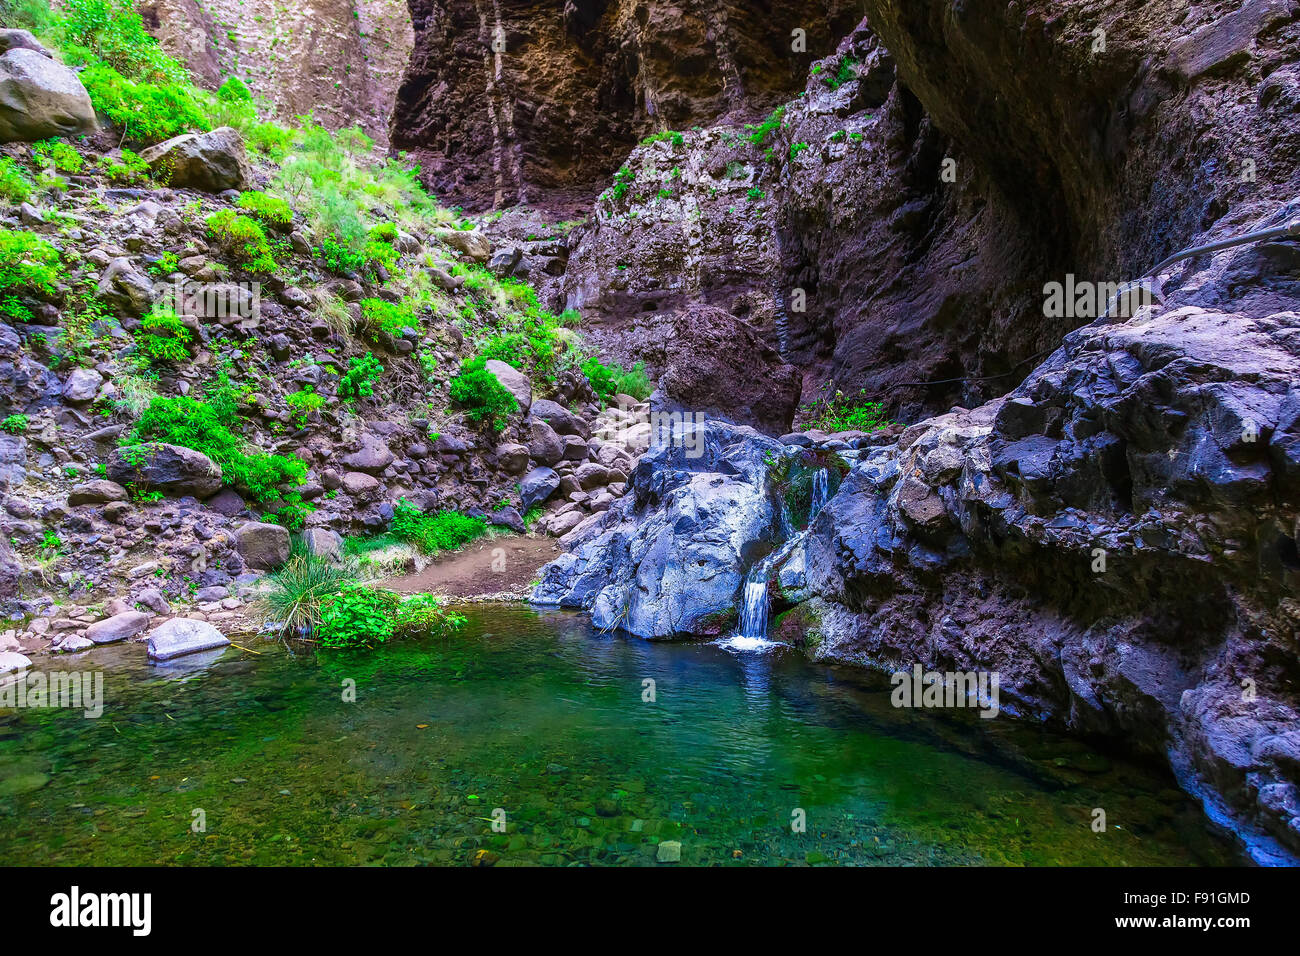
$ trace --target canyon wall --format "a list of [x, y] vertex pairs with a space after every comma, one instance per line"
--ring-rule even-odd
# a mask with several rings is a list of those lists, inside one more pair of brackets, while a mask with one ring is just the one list
[[138, 5], [147, 29], [158, 37], [165, 51], [185, 63], [200, 83], [214, 89], [228, 76], [238, 76], [272, 109], [272, 115], [285, 120], [310, 112], [329, 129], [358, 124], [381, 145], [386, 145], [396, 91], [412, 50], [413, 37], [409, 17], [403, 0], [314, 0], [299, 4], [280, 3], [275, 0], [144, 0]]
[[[731, 3], [702, 0], [644, 3], [617, 0], [409, 0], [416, 44], [394, 113], [394, 147], [411, 150], [423, 163], [427, 184], [443, 199], [477, 210], [527, 203], [568, 210], [589, 207], [591, 198], [639, 139], [657, 131], [708, 123], [726, 114], [751, 115], [784, 101], [802, 86], [808, 63], [831, 46], [861, 16], [847, 0]], [[794, 30], [804, 31], [802, 44], [794, 41]]]

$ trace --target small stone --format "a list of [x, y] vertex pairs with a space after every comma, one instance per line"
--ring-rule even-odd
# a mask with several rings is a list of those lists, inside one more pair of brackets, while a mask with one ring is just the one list
[[680, 841], [663, 841], [658, 844], [656, 858], [658, 863], [673, 863], [680, 862], [682, 845]]

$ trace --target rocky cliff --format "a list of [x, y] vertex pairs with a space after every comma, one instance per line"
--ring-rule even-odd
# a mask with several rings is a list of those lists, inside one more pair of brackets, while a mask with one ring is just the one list
[[787, 99], [802, 85], [812, 53], [792, 53], [792, 30], [803, 30], [806, 51], [827, 47], [859, 18], [843, 0], [796, 0], [788, 4], [707, 2], [634, 3], [623, 0], [493, 0], [409, 0], [416, 44], [393, 118], [393, 145], [410, 150], [424, 165], [428, 185], [442, 198], [477, 209], [541, 202], [552, 209], [588, 207], [591, 195], [641, 137], [653, 132], [711, 122], [727, 114], [750, 116]]
[[308, 5], [277, 4], [271, 0], [147, 0], [138, 6], [146, 25], [170, 55], [185, 63], [197, 80], [214, 90], [227, 76], [238, 76], [261, 98], [272, 106], [272, 115], [283, 120], [313, 112], [316, 121], [332, 129], [358, 124], [381, 145], [386, 144], [396, 92], [414, 40], [403, 0], [326, 0]]
[[[1300, 850], [1300, 752], [1297, 748], [1295, 405], [1298, 250], [1286, 236], [1192, 257], [1163, 268], [1137, 299], [1110, 295], [1179, 249], [1298, 221], [1295, 113], [1300, 7], [1286, 0], [1224, 4], [867, 2], [865, 20], [811, 66], [804, 90], [760, 121], [728, 118], [637, 145], [597, 199], [591, 220], [571, 233], [568, 266], [553, 294], [587, 313], [607, 347], [631, 359], [647, 353], [638, 333], [660, 313], [709, 304], [739, 317], [804, 374], [805, 398], [824, 382], [886, 401], [910, 427], [894, 442], [865, 435], [783, 435], [787, 456], [808, 445], [844, 460], [849, 476], [772, 583], [772, 600], [788, 611], [774, 632], [822, 658], [881, 668], [998, 669], [1011, 711], [1166, 754], [1181, 781], [1264, 862], [1291, 861]], [[655, 479], [637, 474], [630, 497], [569, 542], [572, 556], [547, 568], [539, 598], [579, 606], [618, 606], [622, 593], [649, 623], [643, 566], [627, 561], [628, 528], [656, 518]], [[718, 603], [702, 588], [700, 603], [674, 613], [703, 621], [734, 612], [740, 590]], [[717, 565], [730, 580], [752, 561], [736, 549]], [[731, 514], [724, 526], [690, 524], [683, 534], [711, 536], [742, 520]], [[1072, 291], [1061, 309], [1048, 296], [1052, 282]], [[610, 572], [599, 590], [584, 575], [595, 566]]]

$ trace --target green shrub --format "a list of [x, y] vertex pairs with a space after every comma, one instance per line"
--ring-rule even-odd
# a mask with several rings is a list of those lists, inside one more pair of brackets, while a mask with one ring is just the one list
[[252, 273], [273, 273], [278, 267], [273, 249], [261, 224], [251, 217], [236, 214], [232, 209], [222, 209], [206, 218], [206, 224], [211, 235]]
[[356, 584], [357, 572], [354, 562], [336, 564], [299, 548], [281, 569], [269, 575], [270, 586], [260, 604], [265, 616], [282, 633], [290, 632], [303, 637], [320, 623], [321, 603], [327, 597], [338, 594], [344, 587]]
[[241, 489], [260, 502], [276, 497], [278, 486], [290, 483], [299, 484], [306, 478], [306, 465], [297, 458], [245, 452], [238, 437], [232, 432], [233, 418], [219, 414], [223, 406], [218, 401], [202, 402], [189, 396], [158, 397], [152, 399], [135, 426], [128, 443], [133, 444], [159, 442], [187, 447], [205, 454], [223, 468], [223, 482]]
[[858, 61], [850, 57], [842, 55], [837, 62], [833, 72], [825, 72], [821, 78], [831, 89], [837, 89], [846, 83], [857, 79], [857, 72], [856, 68]]
[[349, 360], [349, 368], [340, 379], [338, 387], [338, 396], [345, 401], [354, 401], [361, 398], [370, 397], [373, 393], [375, 384], [384, 370], [383, 366], [373, 354], [368, 352], [364, 357], [354, 357]]
[[625, 371], [620, 365], [606, 366], [596, 357], [590, 357], [581, 363], [580, 367], [594, 390], [603, 402], [608, 402], [621, 393], [640, 400], [647, 398], [652, 391], [644, 363], [638, 362], [631, 371]]
[[0, 228], [0, 315], [23, 321], [31, 319], [31, 310], [18, 299], [20, 293], [51, 297], [57, 292], [60, 259], [58, 251], [49, 242], [30, 232]]
[[9, 202], [17, 204], [27, 201], [31, 196], [33, 189], [33, 184], [23, 167], [10, 157], [0, 155], [0, 196]]
[[150, 80], [183, 80], [185, 75], [182, 67], [162, 52], [155, 39], [145, 30], [141, 15], [135, 11], [134, 0], [62, 0], [60, 31], [64, 44], [83, 57], [101, 60], [125, 76]]
[[80, 174], [84, 167], [83, 157], [73, 146], [57, 138], [35, 143], [32, 148], [33, 158], [37, 165], [45, 167], [51, 166], [61, 172], [72, 174]]
[[404, 328], [419, 328], [419, 322], [415, 315], [414, 305], [409, 299], [396, 304], [374, 297], [364, 299], [360, 302], [362, 315], [366, 324], [373, 330], [387, 334], [396, 338], [401, 336]]
[[189, 358], [188, 346], [191, 340], [191, 334], [173, 308], [166, 305], [156, 304], [144, 318], [134, 336], [137, 349], [152, 364], [163, 362], [180, 362]]
[[277, 161], [284, 159], [291, 150], [293, 135], [291, 131], [274, 123], [266, 122], [253, 124], [245, 130], [245, 137], [248, 148]]
[[446, 636], [460, 629], [467, 622], [464, 616], [448, 612], [440, 599], [430, 594], [416, 594], [407, 598], [399, 605], [395, 622], [396, 633], [407, 635], [427, 635]]
[[300, 493], [292, 490], [282, 495], [278, 502], [278, 506], [263, 514], [263, 520], [279, 524], [292, 532], [300, 531], [304, 527], [307, 516], [317, 510], [315, 505], [302, 500]]
[[831, 432], [853, 430], [872, 432], [886, 428], [894, 423], [885, 416], [883, 403], [867, 400], [865, 388], [856, 396], [848, 396], [837, 390], [832, 395], [824, 396], [802, 408], [802, 415], [806, 427]]
[[746, 124], [745, 129], [749, 132], [748, 141], [755, 146], [761, 146], [769, 135], [781, 127], [784, 114], [785, 106], [779, 106], [761, 123], [756, 125], [752, 124]]
[[174, 82], [151, 83], [129, 80], [107, 63], [93, 63], [81, 72], [80, 77], [96, 110], [122, 130], [126, 139], [147, 144], [156, 143], [195, 129], [207, 132], [211, 127], [202, 111], [194, 89], [186, 83]]
[[412, 544], [423, 552], [431, 554], [447, 550], [455, 550], [487, 534], [490, 530], [487, 522], [480, 518], [462, 515], [454, 511], [445, 511], [432, 515], [420, 511], [403, 498], [395, 506], [390, 528], [391, 533], [400, 540]]
[[148, 179], [150, 174], [148, 165], [139, 155], [128, 149], [121, 149], [120, 154], [120, 160], [107, 156], [101, 157], [100, 162], [101, 169], [105, 176], [114, 182], [126, 185], [144, 184]]
[[323, 407], [325, 403], [325, 397], [315, 392], [311, 385], [306, 385], [304, 388], [288, 395], [285, 400], [294, 413], [299, 426], [305, 425], [309, 415]]
[[11, 414], [2, 421], [0, 421], [0, 430], [15, 435], [25, 433], [30, 422], [25, 414]]
[[449, 391], [451, 399], [461, 406], [468, 418], [475, 423], [485, 426], [494, 433], [500, 432], [508, 422], [509, 416], [519, 410], [518, 402], [493, 374], [480, 365], [462, 372], [449, 382]]
[[238, 207], [247, 212], [265, 226], [275, 229], [286, 229], [293, 224], [293, 211], [287, 202], [280, 198], [257, 191], [246, 191], [241, 193], [237, 203]]
[[320, 621], [315, 632], [321, 646], [328, 648], [345, 649], [376, 646], [385, 642], [394, 635], [397, 614], [401, 601], [400, 596], [390, 590], [368, 587], [354, 583], [346, 583], [336, 593], [325, 596], [320, 603]]

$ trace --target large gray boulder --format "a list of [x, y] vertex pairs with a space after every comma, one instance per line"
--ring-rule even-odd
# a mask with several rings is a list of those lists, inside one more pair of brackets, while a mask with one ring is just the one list
[[243, 189], [249, 184], [251, 175], [241, 134], [231, 127], [221, 127], [208, 133], [180, 135], [144, 150], [140, 155], [155, 176], [171, 185], [215, 193], [230, 189]]
[[95, 644], [112, 643], [128, 639], [143, 631], [151, 619], [148, 614], [138, 611], [126, 611], [92, 624], [87, 628], [85, 636]]
[[658, 638], [717, 633], [735, 610], [746, 573], [762, 553], [781, 538], [779, 502], [767, 486], [765, 456], [780, 454], [781, 444], [748, 427], [713, 421], [679, 423], [643, 456], [632, 474], [630, 493], [584, 530], [580, 530], [569, 552], [544, 567], [533, 599], [536, 603], [588, 609], [597, 627], [617, 627], [644, 638]]
[[154, 629], [148, 636], [148, 658], [155, 661], [165, 661], [185, 655], [228, 646], [231, 642], [214, 626], [206, 622], [182, 618], [173, 618]]
[[557, 472], [548, 467], [538, 467], [533, 469], [525, 476], [520, 485], [520, 494], [522, 506], [526, 511], [536, 505], [544, 503], [559, 488], [561, 479]]
[[147, 443], [114, 449], [107, 463], [108, 478], [124, 486], [133, 485], [142, 490], [159, 491], [176, 496], [192, 495], [202, 499], [213, 494], [222, 486], [222, 469], [205, 455], [195, 450], [164, 443]]
[[280, 525], [260, 522], [248, 522], [235, 531], [236, 548], [248, 567], [260, 570], [271, 570], [282, 566], [289, 558], [291, 551], [290, 536], [288, 530]]
[[95, 115], [89, 96], [76, 74], [61, 63], [27, 46], [15, 46], [0, 56], [0, 142], [35, 141], [57, 136], [70, 136], [94, 131], [96, 127]]

